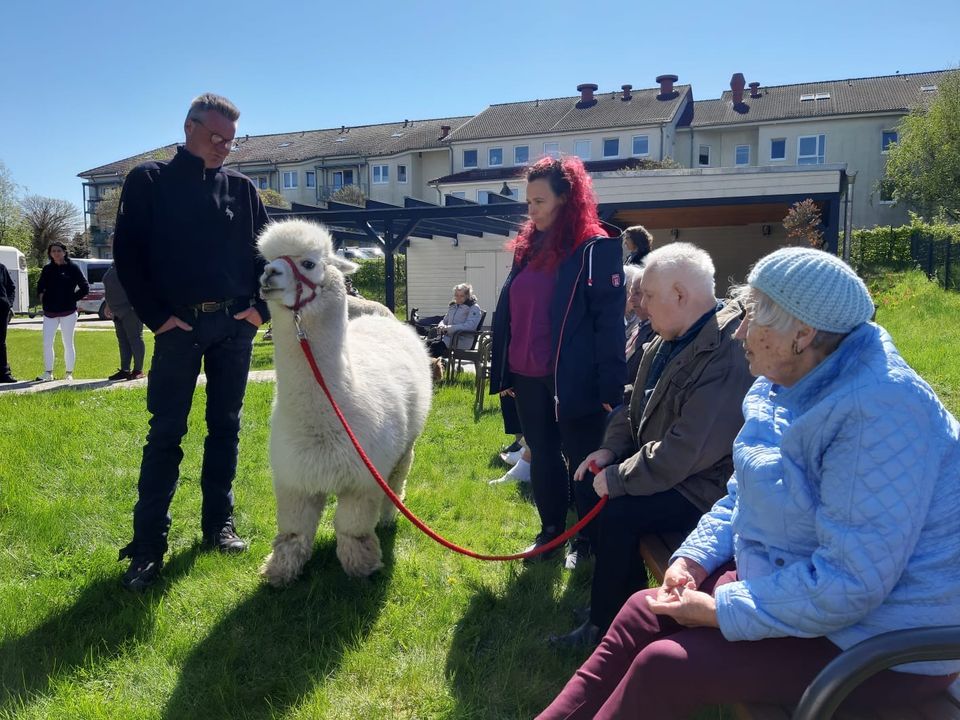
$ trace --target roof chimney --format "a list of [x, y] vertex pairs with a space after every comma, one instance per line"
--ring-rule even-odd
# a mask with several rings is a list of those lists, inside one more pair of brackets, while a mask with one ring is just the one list
[[657, 76], [655, 81], [660, 84], [661, 90], [658, 99], [662, 100], [671, 99], [678, 94], [673, 88], [673, 83], [678, 82], [678, 76], [669, 74]]
[[621, 86], [623, 91], [622, 100], [624, 101], [628, 101], [632, 99], [631, 91], [633, 86], [629, 84], [625, 84]]
[[598, 85], [590, 83], [585, 83], [577, 86], [577, 91], [581, 93], [581, 100], [577, 103], [577, 107], [582, 108], [591, 106], [596, 103], [593, 93], [598, 89]]
[[757, 98], [761, 97], [759, 90], [760, 83], [755, 81], [750, 83], [749, 82], [750, 94], [750, 98]]
[[452, 127], [448, 125], [440, 125], [441, 134], [438, 139], [442, 140], [448, 136]]
[[743, 104], [743, 94], [745, 86], [745, 76], [741, 73], [736, 73], [731, 76], [730, 85], [732, 92], [732, 101], [735, 108]]

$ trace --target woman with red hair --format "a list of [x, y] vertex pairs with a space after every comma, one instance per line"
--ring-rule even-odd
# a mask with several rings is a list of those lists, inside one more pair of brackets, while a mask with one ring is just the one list
[[[514, 396], [524, 437], [531, 451], [531, 484], [542, 527], [531, 549], [544, 545], [564, 532], [572, 485], [579, 517], [583, 517], [599, 500], [590, 483], [572, 483], [571, 472], [601, 443], [606, 412], [621, 402], [625, 372], [622, 314], [625, 300], [619, 238], [610, 238], [600, 225], [589, 175], [578, 157], [544, 158], [530, 167], [526, 175], [529, 219], [509, 248], [514, 252], [513, 266], [499, 296], [493, 327], [493, 349], [490, 373], [491, 391]], [[590, 526], [572, 544], [565, 563], [570, 570], [590, 552]], [[535, 558], [553, 557], [556, 549]]]

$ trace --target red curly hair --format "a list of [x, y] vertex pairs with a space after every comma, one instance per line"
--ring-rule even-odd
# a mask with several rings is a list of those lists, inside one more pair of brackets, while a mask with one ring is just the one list
[[553, 270], [581, 244], [591, 237], [607, 236], [598, 217], [591, 179], [580, 159], [574, 155], [563, 159], [543, 158], [530, 166], [526, 174], [526, 182], [542, 179], [548, 180], [554, 195], [567, 197], [556, 219], [544, 233], [538, 233], [532, 220], [526, 222], [516, 237], [506, 248], [514, 252], [515, 259], [521, 263], [529, 261], [532, 268]]

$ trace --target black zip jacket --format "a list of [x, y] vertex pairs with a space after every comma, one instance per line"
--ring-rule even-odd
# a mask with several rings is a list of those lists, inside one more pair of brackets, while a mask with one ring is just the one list
[[87, 295], [89, 291], [89, 285], [80, 268], [68, 260], [63, 265], [57, 265], [53, 260], [42, 268], [38, 281], [37, 288], [38, 294], [42, 294], [42, 308], [45, 313], [68, 313], [77, 309], [77, 301]]
[[259, 279], [265, 264], [257, 249], [256, 237], [268, 221], [265, 209], [253, 184], [240, 173], [225, 168], [205, 169], [202, 160], [180, 147], [170, 162], [150, 162], [139, 165], [128, 174], [123, 187], [114, 238], [114, 258], [119, 278], [139, 318], [154, 331], [183, 308], [204, 302], [239, 301], [234, 312], [253, 304], [265, 322], [269, 317], [266, 303], [259, 299]]

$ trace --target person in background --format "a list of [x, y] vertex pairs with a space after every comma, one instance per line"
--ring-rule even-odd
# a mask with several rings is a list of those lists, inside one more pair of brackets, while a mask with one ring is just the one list
[[623, 264], [632, 265], [642, 265], [645, 257], [651, 251], [653, 244], [653, 239], [651, 234], [641, 225], [636, 225], [627, 228], [621, 236], [624, 252], [627, 253]]
[[441, 359], [447, 356], [454, 342], [455, 333], [465, 333], [456, 338], [457, 349], [470, 348], [474, 339], [472, 334], [478, 329], [483, 313], [473, 293], [472, 286], [466, 283], [460, 283], [453, 288], [453, 298], [446, 313], [436, 326], [436, 336], [428, 343], [428, 351], [434, 360], [433, 365], [434, 380], [439, 380], [442, 375]]
[[644, 346], [656, 335], [650, 322], [649, 314], [641, 301], [642, 297], [641, 282], [644, 267], [637, 265], [625, 265], [624, 270], [626, 277], [627, 296], [625, 321], [626, 325], [626, 334], [625, 357], [627, 365], [627, 386], [632, 388], [642, 359]]
[[140, 379], [144, 377], [143, 371], [145, 352], [145, 347], [142, 335], [143, 324], [136, 315], [118, 278], [115, 267], [111, 266], [103, 277], [107, 317], [113, 321], [118, 342], [120, 359], [120, 364], [117, 372], [107, 378], [112, 381]]
[[16, 286], [6, 266], [0, 263], [0, 383], [16, 383], [17, 379], [13, 375], [8, 360], [6, 342], [7, 328], [15, 301], [16, 295]]
[[[510, 246], [514, 254], [512, 269], [501, 290], [495, 315], [490, 371], [491, 392], [514, 395], [525, 441], [531, 452], [531, 486], [542, 526], [529, 552], [553, 541], [565, 531], [572, 471], [601, 440], [607, 413], [621, 402], [625, 377], [623, 314], [625, 298], [619, 238], [608, 238], [599, 221], [590, 178], [578, 157], [558, 159], [544, 158], [528, 168], [526, 193], [529, 219]], [[571, 545], [564, 564], [570, 570], [591, 552], [593, 529], [590, 524]], [[581, 519], [599, 500], [589, 483], [579, 483], [574, 498]], [[542, 561], [559, 553], [559, 547], [531, 558]]]
[[70, 260], [66, 245], [60, 242], [53, 242], [46, 248], [50, 262], [43, 267], [38, 280], [37, 289], [43, 312], [43, 350], [44, 372], [36, 381], [50, 381], [54, 379], [53, 372], [55, 359], [54, 344], [57, 329], [60, 329], [65, 362], [66, 380], [72, 381], [76, 358], [74, 335], [78, 315], [77, 302], [89, 293], [89, 285], [80, 268]]
[[[733, 446], [734, 469], [725, 495], [701, 520], [674, 555], [660, 587], [632, 595], [595, 651], [541, 716], [542, 720], [633, 717], [687, 718], [700, 706], [738, 702], [795, 704], [816, 675], [844, 650], [878, 634], [910, 628], [960, 624], [960, 542], [956, 504], [960, 493], [960, 426], [924, 380], [902, 359], [887, 331], [869, 321], [875, 309], [864, 283], [837, 257], [813, 248], [789, 247], [760, 259], [737, 294], [747, 311], [736, 333], [756, 380], [743, 401], [744, 424]], [[945, 690], [958, 676], [960, 660], [943, 660], [903, 665], [874, 674], [853, 690], [840, 710], [870, 709], [915, 706]]]

